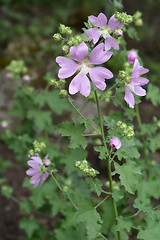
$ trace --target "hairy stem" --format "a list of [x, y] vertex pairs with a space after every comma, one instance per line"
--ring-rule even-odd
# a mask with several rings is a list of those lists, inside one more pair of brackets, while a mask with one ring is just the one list
[[[143, 146], [143, 151], [145, 162], [147, 167], [146, 172], [147, 176], [149, 176], [148, 162], [147, 155], [146, 143], [143, 135], [141, 135], [141, 138]], [[139, 111], [138, 105], [136, 103], [135, 107], [137, 120], [140, 131], [141, 131], [142, 127], [142, 123]]]
[[[96, 89], [95, 92], [95, 96], [97, 105], [99, 120], [101, 132], [103, 144], [106, 150], [107, 156], [107, 163], [108, 175], [110, 187], [110, 189], [111, 195], [113, 192], [113, 187], [112, 178], [111, 171], [110, 158], [107, 147], [105, 139], [104, 131], [103, 126], [101, 114], [100, 108], [99, 101]], [[114, 212], [115, 217], [116, 225], [118, 224], [118, 219], [117, 221], [118, 215], [118, 213], [116, 203], [113, 197], [112, 196], [112, 200]], [[121, 240], [120, 233], [121, 232], [117, 231], [117, 239], [120, 240]]]

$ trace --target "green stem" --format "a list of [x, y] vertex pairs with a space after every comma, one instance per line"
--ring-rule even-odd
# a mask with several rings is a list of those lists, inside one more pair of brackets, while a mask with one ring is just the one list
[[106, 199], [108, 199], [110, 196], [111, 195], [107, 196], [100, 202], [95, 206], [96, 210]]
[[[147, 176], [149, 176], [149, 173], [148, 164], [149, 166], [148, 162], [146, 148], [146, 143], [144, 137], [144, 135], [141, 135], [141, 138], [143, 146], [143, 151], [145, 162], [147, 167], [146, 172]], [[142, 123], [139, 111], [138, 105], [136, 103], [135, 107], [137, 120], [140, 131], [141, 131], [142, 127]]]
[[100, 235], [103, 239], [108, 240], [108, 238], [107, 238], [101, 233], [99, 233], [99, 237]]
[[[50, 173], [53, 179], [62, 193], [63, 193], [63, 196], [65, 196], [63, 190], [61, 186], [58, 182], [56, 178], [53, 173], [53, 171], [50, 171]], [[76, 210], [78, 209], [74, 202], [72, 200], [66, 192], [66, 195], [68, 199], [73, 206]]]
[[[95, 96], [97, 105], [99, 120], [101, 132], [103, 144], [106, 150], [107, 156], [107, 163], [108, 175], [110, 187], [110, 191], [112, 195], [113, 192], [113, 188], [112, 177], [111, 172], [110, 159], [106, 143], [105, 138], [103, 126], [101, 114], [99, 102], [98, 96], [96, 90], [95, 91]], [[116, 225], [118, 224], [118, 213], [116, 203], [113, 197], [112, 196], [112, 200], [114, 212], [115, 217]], [[120, 233], [120, 231], [117, 231], [117, 239], [120, 240], [121, 240]]]
[[[66, 98], [72, 106], [81, 117], [82, 119], [86, 121], [87, 120], [79, 110], [80, 109], [76, 109], [78, 108], [72, 103], [72, 99], [69, 97], [67, 98]], [[92, 124], [91, 123], [92, 128], [94, 128], [98, 134], [99, 135], [100, 134], [97, 128]]]

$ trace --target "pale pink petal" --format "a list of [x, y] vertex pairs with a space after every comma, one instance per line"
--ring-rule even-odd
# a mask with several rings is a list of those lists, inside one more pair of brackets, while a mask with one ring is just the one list
[[99, 17], [92, 16], [94, 15], [89, 16], [89, 19], [91, 23], [95, 26], [102, 28], [106, 26], [107, 22], [107, 20], [106, 16], [102, 13], [101, 13], [97, 16]]
[[59, 71], [58, 76], [60, 78], [67, 78], [71, 76], [78, 70], [79, 66], [77, 63], [75, 63], [72, 59], [65, 57], [60, 57], [62, 56], [56, 58], [56, 62], [58, 63], [61, 68]]
[[40, 173], [37, 174], [33, 176], [32, 177], [30, 180], [31, 185], [32, 184], [36, 184], [38, 182], [39, 183], [41, 179], [42, 174]]
[[145, 96], [146, 94], [146, 90], [139, 86], [134, 86], [134, 91], [133, 91], [136, 95], [141, 96]]
[[125, 95], [124, 100], [128, 103], [130, 108], [134, 108], [134, 106], [135, 102], [134, 97], [132, 93], [128, 88], [126, 85], [125, 90]]
[[73, 59], [77, 61], [82, 62], [86, 59], [88, 52], [88, 48], [86, 44], [83, 42], [85, 41], [81, 42], [78, 46], [72, 46], [70, 49], [70, 54]]
[[104, 51], [104, 44], [102, 43], [98, 45], [92, 50], [92, 51], [89, 56], [89, 62], [87, 63], [92, 64], [96, 65], [101, 64], [109, 60], [113, 53], [111, 52]]
[[119, 46], [117, 42], [113, 37], [109, 35], [105, 40], [105, 50], [107, 51], [112, 47], [117, 50], [119, 50]]
[[108, 24], [109, 28], [113, 31], [115, 31], [117, 27], [120, 29], [122, 29], [124, 26], [124, 24], [114, 17], [114, 14], [109, 20]]
[[94, 44], [96, 44], [98, 41], [101, 35], [101, 31], [95, 28], [90, 28], [92, 29], [85, 30], [85, 32], [88, 36], [88, 37], [92, 39]]
[[139, 77], [135, 78], [132, 78], [131, 82], [129, 83], [132, 85], [136, 85], [141, 86], [146, 85], [149, 81], [147, 78]]
[[84, 74], [80, 72], [79, 74], [74, 77], [69, 86], [69, 92], [70, 94], [74, 94], [78, 92], [78, 91], [83, 95], [86, 97], [90, 94], [90, 82], [87, 76]]
[[131, 76], [132, 78], [136, 78], [143, 74], [147, 73], [147, 72], [150, 70], [145, 68], [141, 66], [140, 65], [138, 59], [135, 59], [135, 61], [133, 67], [133, 71]]
[[110, 139], [110, 145], [112, 148], [119, 149], [121, 146], [122, 145], [120, 139], [116, 138], [118, 137], [112, 137], [114, 138]]
[[42, 185], [44, 181], [48, 178], [49, 174], [48, 172], [45, 172], [42, 177], [40, 183], [40, 185]]
[[39, 163], [33, 160], [29, 160], [28, 162], [27, 160], [27, 164], [32, 167], [35, 168], [39, 167]]
[[48, 159], [49, 155], [48, 153], [44, 158], [44, 159]]
[[40, 164], [42, 164], [42, 161], [40, 157], [31, 157], [31, 159], [32, 159], [36, 162]]
[[40, 166], [38, 170], [37, 168], [35, 169], [36, 168], [31, 168], [26, 171], [26, 174], [30, 176], [38, 174], [40, 171]]
[[94, 68], [89, 68], [89, 74], [90, 76], [92, 81], [97, 88], [101, 90], [104, 90], [106, 87], [105, 79], [109, 79], [113, 77], [113, 75], [111, 71], [103, 67], [92, 67]]

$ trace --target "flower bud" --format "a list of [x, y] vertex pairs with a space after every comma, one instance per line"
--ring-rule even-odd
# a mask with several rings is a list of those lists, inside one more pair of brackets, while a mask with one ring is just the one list
[[59, 82], [60, 85], [64, 85], [66, 82], [66, 80], [64, 79], [60, 79]]
[[122, 130], [125, 130], [127, 128], [127, 124], [123, 123], [120, 125], [120, 129]]
[[62, 50], [63, 55], [64, 54], [68, 54], [69, 52], [69, 46], [67, 45], [63, 45], [61, 50]]
[[123, 35], [123, 31], [121, 29], [117, 29], [115, 32], [115, 33], [117, 37], [121, 37]]
[[130, 24], [132, 22], [133, 18], [132, 16], [125, 13], [126, 12], [119, 13], [121, 12], [116, 12], [115, 17], [117, 19], [122, 22], [126, 25]]
[[134, 15], [134, 19], [136, 20], [140, 18], [141, 18], [142, 14], [140, 11], [137, 11]]
[[110, 146], [115, 149], [119, 149], [121, 146], [121, 141], [116, 137], [112, 137], [114, 138], [110, 139]]
[[1, 123], [1, 127], [4, 128], [6, 128], [8, 126], [8, 122], [6, 121], [2, 121]]
[[30, 77], [28, 75], [24, 75], [26, 76], [23, 76], [23, 80], [26, 82], [30, 81]]
[[137, 52], [132, 50], [132, 52], [131, 50], [128, 54], [128, 57], [127, 58], [129, 63], [133, 64], [135, 62], [135, 58], [136, 60], [138, 56], [137, 53]]
[[142, 26], [143, 26], [143, 20], [141, 18], [135, 21], [135, 25], [139, 27]]
[[49, 159], [46, 159], [44, 162], [45, 167], [46, 167], [50, 166], [51, 162]]
[[67, 90], [63, 89], [61, 89], [59, 93], [59, 94], [62, 98], [66, 98], [68, 95], [68, 94]]
[[122, 123], [122, 121], [118, 121], [117, 124], [117, 125], [119, 128]]
[[59, 33], [55, 33], [53, 36], [53, 37], [56, 42], [61, 40], [62, 38], [61, 34]]

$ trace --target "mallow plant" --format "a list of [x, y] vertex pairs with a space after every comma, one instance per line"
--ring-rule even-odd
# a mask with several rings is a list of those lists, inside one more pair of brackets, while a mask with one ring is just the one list
[[[159, 165], [153, 158], [153, 153], [160, 149], [158, 130], [160, 126], [158, 117], [154, 117], [152, 123], [142, 123], [141, 115], [145, 113], [139, 111], [139, 104], [143, 107], [144, 96], [148, 87], [148, 98], [156, 105], [160, 104], [160, 99], [154, 95], [159, 91], [156, 87], [150, 84], [148, 78], [145, 74], [149, 71], [143, 64], [137, 50], [127, 50], [124, 34], [130, 35], [130, 25], [134, 25], [134, 17], [117, 11], [108, 21], [106, 16], [102, 12], [96, 16], [90, 15], [81, 35], [74, 35], [70, 28], [60, 23], [59, 32], [54, 34], [53, 38], [62, 50], [62, 55], [56, 57], [58, 73], [56, 78], [48, 77], [48, 87], [36, 96], [36, 104], [40, 103], [39, 113], [45, 111], [43, 101], [47, 100], [49, 105], [48, 95], [54, 94], [53, 87], [57, 88], [61, 97], [58, 101], [54, 97], [51, 110], [55, 111], [60, 105], [61, 99], [69, 111], [74, 112], [74, 116], [71, 121], [65, 121], [54, 125], [54, 129], [51, 131], [51, 121], [47, 122], [48, 127], [43, 126], [37, 134], [34, 127], [34, 140], [32, 148], [29, 150], [27, 162], [28, 166], [24, 186], [33, 189], [32, 195], [24, 201], [19, 203], [20, 209], [26, 212], [19, 225], [27, 232], [27, 239], [50, 239], [61, 240], [68, 239], [86, 240], [103, 239], [114, 240], [141, 239], [146, 240], [150, 239], [159, 240], [160, 212], [159, 207], [160, 187], [159, 180], [160, 176]], [[92, 119], [88, 119], [76, 106], [73, 95], [82, 95], [85, 107], [89, 102], [96, 105], [97, 111], [96, 116]], [[41, 216], [48, 218], [52, 226], [40, 223]], [[112, 66], [120, 56], [121, 69]], [[114, 110], [110, 112], [106, 110], [110, 104]], [[100, 106], [103, 101], [103, 112]], [[3, 121], [2, 128], [6, 127]], [[26, 76], [24, 81], [29, 81]]]

